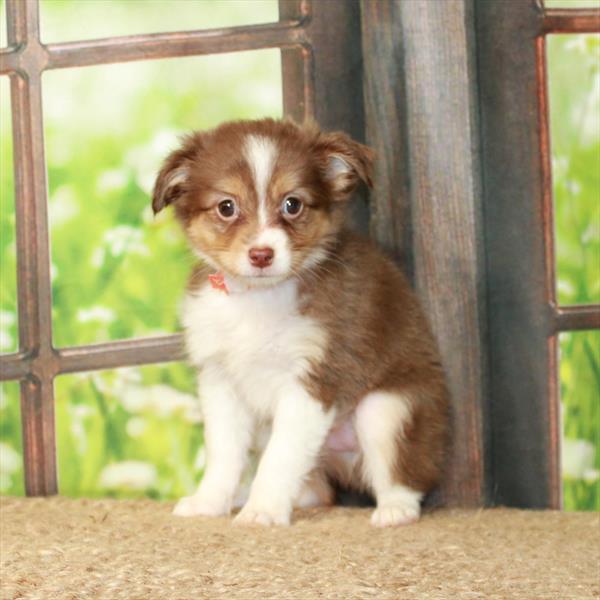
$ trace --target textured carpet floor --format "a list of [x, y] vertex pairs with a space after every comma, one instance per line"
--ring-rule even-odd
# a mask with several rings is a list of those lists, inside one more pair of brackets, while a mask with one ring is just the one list
[[600, 515], [499, 509], [475, 511], [442, 510], [425, 515], [418, 524], [396, 529], [378, 530], [368, 524], [368, 509], [339, 508], [298, 512], [293, 527], [272, 529], [232, 527], [229, 519], [178, 518], [170, 515], [171, 505], [146, 501], [78, 501], [61, 498], [43, 499], [2, 499], [0, 505], [1, 598], [6, 599], [155, 599], [272, 598], [477, 599], [514, 598], [562, 600], [600, 598]]

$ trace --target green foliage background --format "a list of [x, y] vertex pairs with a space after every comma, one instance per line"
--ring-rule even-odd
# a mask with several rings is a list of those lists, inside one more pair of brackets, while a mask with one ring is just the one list
[[[226, 119], [281, 115], [280, 62], [278, 50], [227, 55], [166, 60], [55, 71], [44, 74], [44, 106], [51, 234], [54, 343], [60, 347], [178, 331], [178, 303], [192, 259], [169, 213], [153, 218], [149, 209], [149, 193], [161, 159], [176, 144], [178, 135], [191, 129], [210, 127]], [[56, 381], [56, 410], [60, 489], [66, 495], [174, 498], [191, 491], [203, 472], [202, 430], [194, 396], [194, 374], [182, 363], [63, 376]], [[600, 301], [600, 189], [599, 64], [598, 36], [554, 36], [549, 43], [552, 125], [557, 227], [557, 258], [560, 302], [565, 304]], [[277, 20], [276, 0], [135, 0], [89, 1], [42, 0], [42, 38], [48, 42], [148, 32], [223, 26]], [[575, 451], [568, 459], [583, 467], [565, 479], [565, 506], [570, 509], [600, 508], [597, 473], [600, 468], [599, 334], [589, 332], [561, 335], [561, 385], [565, 434]], [[0, 258], [3, 264], [0, 291], [0, 352], [17, 350], [13, 175], [8, 82], [0, 78]], [[8, 383], [0, 387], [0, 493], [23, 494], [18, 384]], [[591, 463], [586, 442], [593, 445]], [[587, 448], [580, 458], [578, 448]]]

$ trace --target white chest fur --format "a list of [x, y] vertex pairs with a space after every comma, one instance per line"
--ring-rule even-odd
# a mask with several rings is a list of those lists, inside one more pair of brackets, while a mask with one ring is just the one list
[[317, 322], [299, 313], [297, 286], [294, 281], [286, 281], [276, 286], [228, 294], [208, 286], [186, 297], [183, 308], [183, 323], [186, 329], [187, 349], [192, 360], [199, 368], [208, 361], [217, 363], [229, 380], [233, 382], [242, 400], [249, 404], [254, 412], [266, 417], [272, 416], [278, 393], [292, 379], [296, 380], [309, 368], [309, 361], [319, 361], [323, 355], [326, 341], [325, 331]]

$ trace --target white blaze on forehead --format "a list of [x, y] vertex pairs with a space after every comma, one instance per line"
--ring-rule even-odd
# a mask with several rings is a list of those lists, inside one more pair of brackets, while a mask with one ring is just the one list
[[258, 209], [259, 223], [264, 226], [267, 222], [267, 212], [266, 203], [267, 189], [272, 175], [277, 153], [276, 145], [273, 140], [263, 136], [251, 135], [247, 137], [244, 147], [244, 155], [252, 171], [258, 200]]

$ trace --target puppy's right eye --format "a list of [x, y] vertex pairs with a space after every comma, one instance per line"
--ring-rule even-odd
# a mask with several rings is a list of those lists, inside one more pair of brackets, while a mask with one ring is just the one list
[[239, 210], [234, 200], [230, 198], [228, 198], [221, 201], [217, 206], [217, 210], [218, 214], [222, 219], [227, 221], [232, 220], [238, 216]]

